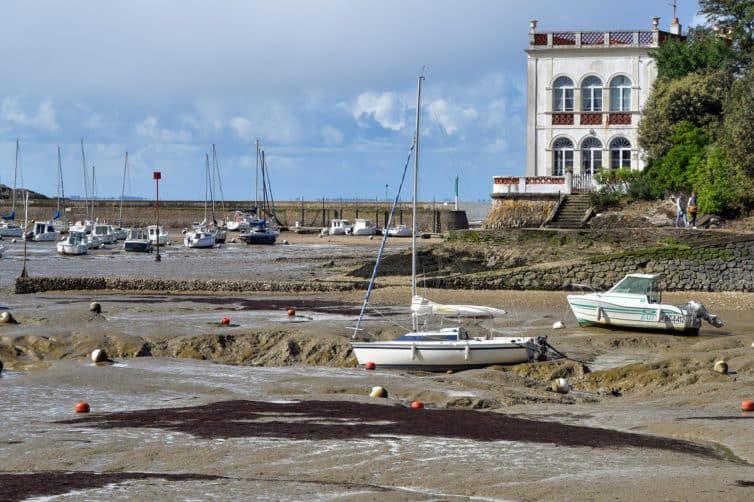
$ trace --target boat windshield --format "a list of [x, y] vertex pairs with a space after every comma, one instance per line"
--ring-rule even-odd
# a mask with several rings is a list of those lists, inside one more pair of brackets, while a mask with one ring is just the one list
[[660, 292], [657, 284], [655, 278], [631, 276], [627, 276], [612, 288], [608, 291], [611, 293], [637, 294], [647, 296], [649, 303], [658, 303], [660, 300]]

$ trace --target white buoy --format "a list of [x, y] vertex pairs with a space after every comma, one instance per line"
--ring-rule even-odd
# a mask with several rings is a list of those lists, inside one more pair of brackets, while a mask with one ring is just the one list
[[376, 386], [374, 387], [373, 387], [370, 393], [370, 397], [379, 398], [387, 398], [388, 394], [387, 390], [380, 386]]
[[96, 349], [91, 352], [91, 356], [90, 356], [93, 362], [97, 363], [106, 362], [109, 360], [108, 356], [104, 349]]
[[552, 328], [555, 329], [563, 329], [565, 326], [563, 322], [561, 321], [557, 321], [553, 324]]
[[101, 313], [101, 305], [97, 302], [92, 302], [89, 307], [89, 311], [96, 313]]
[[5, 311], [7, 312], [2, 312], [0, 315], [0, 322], [7, 323], [13, 323], [16, 321], [10, 313], [10, 312]]
[[714, 363], [714, 371], [715, 371], [722, 374], [727, 374], [728, 372], [728, 365], [726, 361], [722, 360], [719, 360]]
[[565, 394], [569, 392], [570, 386], [566, 378], [556, 378], [552, 383], [552, 390], [558, 393]]
[[16, 238], [14, 238], [11, 240], [12, 241], [10, 242], [15, 244], [17, 242]]

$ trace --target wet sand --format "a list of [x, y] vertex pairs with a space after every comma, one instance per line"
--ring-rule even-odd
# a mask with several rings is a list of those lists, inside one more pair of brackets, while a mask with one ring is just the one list
[[[3, 406], [0, 410], [0, 491], [7, 500], [57, 495], [56, 500], [258, 498], [285, 500], [380, 497], [387, 500], [630, 500], [751, 499], [754, 476], [753, 416], [740, 412], [740, 401], [753, 398], [754, 368], [754, 295], [737, 293], [675, 293], [664, 298], [674, 304], [695, 297], [727, 321], [724, 329], [705, 328], [695, 337], [578, 328], [569, 313], [563, 292], [432, 291], [433, 300], [494, 305], [510, 312], [502, 323], [477, 328], [548, 336], [551, 343], [573, 359], [444, 374], [355, 369], [347, 340], [363, 291], [336, 294], [212, 295], [136, 294], [69, 292], [1, 296], [0, 309], [12, 311], [20, 324], [0, 325], [0, 357], [6, 364], [0, 380]], [[283, 264], [296, 261], [313, 277], [323, 277], [332, 267], [320, 267], [321, 258], [293, 260], [309, 251], [291, 246], [291, 259], [260, 264], [247, 272], [293, 274]], [[391, 306], [389, 319], [400, 323], [409, 289], [401, 286], [375, 290], [373, 303]], [[95, 347], [107, 347], [115, 364], [94, 365], [86, 356]], [[567, 377], [575, 390], [564, 395], [547, 391], [552, 378]], [[346, 243], [341, 255], [353, 261], [367, 259], [372, 240], [363, 253]], [[389, 390], [388, 399], [369, 399], [369, 389], [378, 384]], [[711, 370], [715, 359], [726, 359], [731, 371], [724, 376]], [[83, 399], [93, 407], [89, 415], [74, 414], [74, 405]], [[91, 261], [70, 263], [71, 272], [86, 273]], [[33, 268], [55, 267], [55, 259], [39, 258]], [[94, 299], [103, 306], [101, 315], [87, 310]], [[407, 407], [415, 399], [426, 403], [422, 411]], [[555, 320], [565, 321], [564, 330], [551, 329]], [[228, 326], [219, 323], [225, 315], [232, 320]], [[119, 256], [98, 260], [117, 262]]]

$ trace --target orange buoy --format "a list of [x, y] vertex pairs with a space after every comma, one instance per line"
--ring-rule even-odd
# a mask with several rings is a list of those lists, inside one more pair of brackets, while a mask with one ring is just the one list
[[230, 323], [230, 318], [226, 316], [227, 317], [222, 317], [221, 321], [220, 322], [221, 325], [229, 325]]
[[416, 400], [412, 402], [410, 406], [413, 409], [419, 409], [424, 408], [424, 404], [422, 401]]
[[78, 413], [87, 413], [90, 411], [90, 407], [88, 403], [84, 402], [78, 402], [75, 406], [75, 412]]
[[289, 307], [289, 309], [287, 311], [287, 315], [290, 316], [295, 316], [296, 314], [295, 309], [291, 307]]
[[374, 362], [370, 361], [369, 361], [365, 363], [364, 368], [367, 370], [372, 370], [376, 369], [376, 365]]
[[741, 403], [741, 410], [744, 411], [754, 411], [754, 401], [748, 400], [746, 400]]

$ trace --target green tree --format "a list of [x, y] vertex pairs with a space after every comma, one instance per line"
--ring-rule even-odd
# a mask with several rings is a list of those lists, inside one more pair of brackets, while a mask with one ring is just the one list
[[652, 93], [647, 101], [639, 127], [639, 143], [646, 153], [650, 162], [659, 159], [665, 155], [674, 144], [673, 133], [680, 122], [688, 122], [692, 125], [714, 131], [722, 119], [723, 107], [732, 79], [731, 74], [725, 70], [717, 70], [712, 72], [702, 73], [695, 72], [674, 80], [664, 79], [656, 81]]
[[707, 72], [727, 68], [734, 59], [734, 52], [727, 41], [719, 36], [712, 30], [706, 27], [697, 27], [690, 29], [686, 40], [670, 39], [660, 45], [656, 50], [652, 51], [651, 56], [656, 61], [658, 69], [658, 79], [671, 80], [679, 79], [693, 72]]
[[707, 132], [702, 128], [695, 125], [688, 121], [682, 121], [674, 126], [675, 131], [669, 139], [672, 145], [665, 155], [651, 163], [646, 172], [646, 176], [649, 178], [652, 192], [655, 196], [660, 196], [666, 192], [690, 192], [694, 183], [695, 172], [699, 165], [705, 161], [705, 150], [710, 142]]
[[701, 11], [717, 32], [731, 41], [737, 62], [741, 68], [750, 68], [754, 59], [754, 5], [751, 0], [699, 0]]
[[741, 192], [742, 186], [735, 170], [726, 159], [720, 148], [712, 145], [707, 151], [704, 161], [699, 163], [695, 171], [694, 180], [694, 185], [697, 191], [699, 212], [708, 213], [729, 216], [740, 213], [743, 196]]
[[744, 177], [754, 177], [754, 69], [750, 69], [746, 76], [734, 82], [724, 106], [724, 120], [719, 142], [729, 162], [735, 166]]

